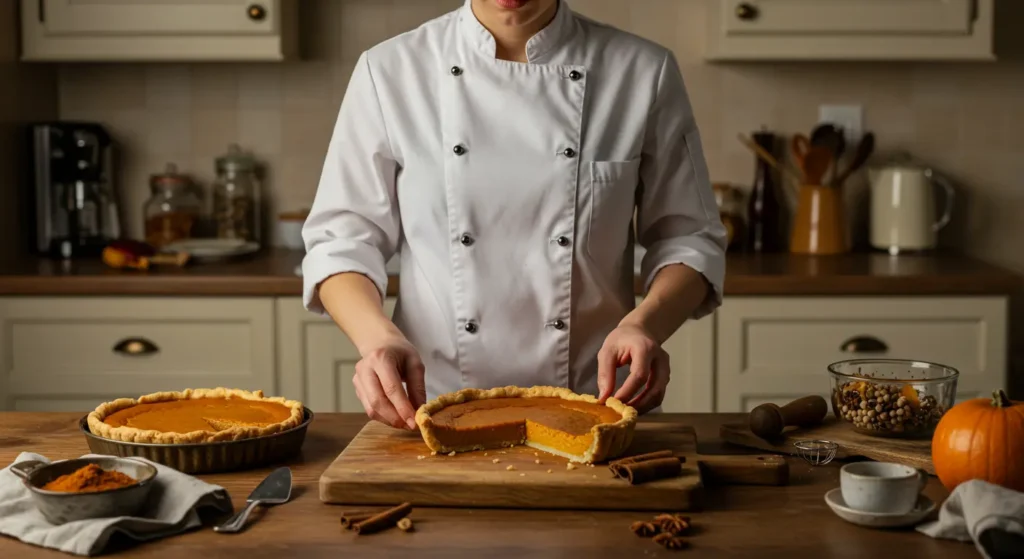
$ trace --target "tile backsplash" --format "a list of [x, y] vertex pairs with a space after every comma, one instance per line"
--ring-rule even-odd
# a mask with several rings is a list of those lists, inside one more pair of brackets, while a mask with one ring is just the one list
[[[816, 123], [820, 103], [859, 104], [864, 107], [865, 127], [877, 133], [880, 153], [904, 149], [953, 177], [962, 189], [955, 219], [943, 242], [1024, 272], [1024, 252], [1005, 243], [1024, 233], [1024, 120], [1024, 63], [1005, 60], [994, 64], [808, 63], [709, 65], [700, 60], [705, 34], [705, 1], [693, 0], [569, 0], [574, 10], [671, 47], [682, 65], [714, 180], [744, 185], [752, 178], [754, 159], [736, 140], [737, 133], [754, 131], [763, 126], [783, 134], [808, 130]], [[148, 194], [147, 178], [171, 160], [207, 185], [213, 178], [213, 160], [234, 141], [253, 151], [265, 162], [268, 195], [276, 212], [309, 206], [314, 194], [337, 110], [356, 59], [364, 49], [461, 5], [462, 0], [305, 0], [302, 20], [303, 61], [280, 64], [65, 64], [59, 70], [61, 118], [97, 120], [110, 126], [122, 146], [121, 188], [129, 214], [129, 233], [141, 233], [141, 206]], [[850, 190], [851, 204], [864, 192], [865, 178], [859, 176]]]

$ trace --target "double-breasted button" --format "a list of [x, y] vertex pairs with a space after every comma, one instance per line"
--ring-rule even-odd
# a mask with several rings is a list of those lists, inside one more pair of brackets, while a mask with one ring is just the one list
[[463, 70], [458, 66], [452, 66], [450, 70], [450, 72], [452, 75], [457, 77], [462, 75], [463, 74]]
[[557, 330], [561, 330], [565, 329], [566, 325], [564, 321], [560, 319], [557, 319], [551, 322], [551, 326]]
[[577, 152], [572, 148], [566, 148], [562, 153], [565, 157], [570, 158], [574, 158], [577, 154]]
[[467, 151], [465, 147], [461, 145], [458, 145], [454, 146], [453, 151], [455, 155], [460, 156], [464, 155]]
[[459, 240], [461, 244], [467, 247], [473, 245], [475, 241], [473, 237], [467, 233], [461, 235]]
[[475, 322], [471, 321], [468, 321], [464, 326], [464, 328], [467, 332], [472, 334], [477, 332], [478, 330], [478, 326]]
[[581, 72], [574, 70], [569, 73], [569, 76], [570, 80], [574, 81], [578, 81], [582, 79], [583, 75]]
[[557, 237], [556, 242], [559, 246], [563, 247], [567, 247], [570, 243], [570, 239], [568, 237], [564, 236], [561, 236]]

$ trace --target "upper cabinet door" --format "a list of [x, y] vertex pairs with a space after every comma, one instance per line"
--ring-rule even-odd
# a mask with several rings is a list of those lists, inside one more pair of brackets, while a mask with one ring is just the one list
[[726, 0], [720, 3], [726, 33], [751, 34], [807, 33], [850, 33], [949, 34], [969, 35], [974, 17], [974, 0]]
[[83, 62], [126, 62], [279, 61], [296, 57], [298, 53], [298, 11], [301, 0], [21, 0], [22, 59], [28, 61]]
[[706, 0], [708, 20], [706, 59], [714, 61], [844, 60], [855, 61], [994, 61], [993, 42], [994, 0]]
[[273, 0], [263, 2], [248, 0], [43, 0], [42, 17], [46, 30], [54, 34], [123, 33], [137, 34], [150, 33], [154, 34], [169, 33], [266, 34], [274, 32], [279, 15]]

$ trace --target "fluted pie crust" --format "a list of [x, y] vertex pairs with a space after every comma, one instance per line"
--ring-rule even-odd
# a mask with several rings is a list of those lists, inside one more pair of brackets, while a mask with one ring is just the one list
[[[303, 405], [299, 402], [279, 397], [266, 397], [261, 390], [252, 391], [224, 388], [209, 389], [188, 389], [178, 392], [159, 392], [142, 396], [137, 399], [123, 398], [101, 404], [87, 416], [87, 422], [92, 433], [103, 438], [128, 442], [162, 444], [188, 444], [229, 441], [257, 438], [288, 430], [301, 424], [304, 416]], [[149, 427], [141, 429], [133, 424]]]
[[416, 414], [416, 420], [425, 443], [433, 451], [440, 453], [463, 452], [513, 446], [522, 444], [581, 463], [595, 463], [614, 458], [624, 453], [631, 443], [638, 414], [635, 409], [611, 397], [602, 403], [591, 395], [581, 395], [561, 387], [539, 386], [527, 388], [509, 386], [490, 389], [465, 389], [442, 395], [420, 407]]

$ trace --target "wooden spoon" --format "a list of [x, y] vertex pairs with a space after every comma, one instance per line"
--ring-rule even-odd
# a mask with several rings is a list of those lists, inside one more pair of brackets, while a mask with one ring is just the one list
[[800, 134], [796, 134], [792, 137], [791, 144], [791, 150], [798, 167], [804, 172], [804, 180], [807, 181], [806, 172], [804, 168], [804, 161], [811, 146], [810, 140], [804, 135]]
[[833, 181], [835, 186], [842, 186], [850, 176], [864, 165], [873, 153], [875, 146], [875, 139], [874, 134], [870, 132], [864, 135], [858, 145], [853, 159], [848, 167], [842, 172], [837, 175]]
[[803, 160], [803, 166], [806, 183], [810, 185], [823, 185], [825, 176], [833, 165], [834, 159], [833, 153], [827, 148], [819, 146], [811, 146], [808, 151]]
[[821, 124], [814, 129], [810, 138], [811, 146], [817, 146], [824, 147], [830, 150], [833, 154], [832, 176], [833, 182], [838, 171], [838, 164], [844, 153], [846, 145], [845, 136], [842, 129], [831, 124]]

